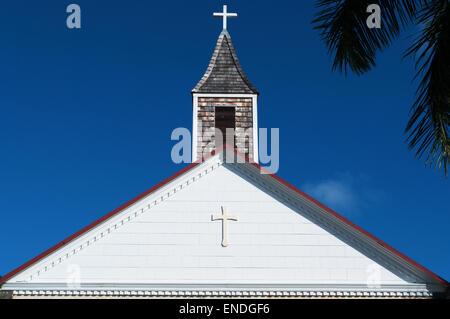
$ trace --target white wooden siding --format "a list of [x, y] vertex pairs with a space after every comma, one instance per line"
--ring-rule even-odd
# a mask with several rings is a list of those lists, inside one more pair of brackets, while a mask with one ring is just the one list
[[[43, 261], [11, 279], [8, 283], [28, 281], [32, 283], [64, 283], [69, 276], [68, 269], [69, 265], [79, 265], [81, 272], [81, 283], [172, 284], [210, 284], [219, 286], [223, 284], [300, 284], [331, 284], [365, 285], [375, 263], [355, 249], [285, 205], [253, 184], [221, 165], [210, 173], [200, 178], [161, 203], [149, 209], [121, 227], [113, 230], [69, 258], [29, 280], [29, 275], [44, 265]], [[229, 221], [228, 228], [230, 246], [221, 247], [221, 221], [211, 221], [211, 214], [220, 214], [221, 205], [228, 206], [228, 215], [237, 215], [238, 221]], [[408, 285], [406, 281], [379, 265], [381, 285]]]

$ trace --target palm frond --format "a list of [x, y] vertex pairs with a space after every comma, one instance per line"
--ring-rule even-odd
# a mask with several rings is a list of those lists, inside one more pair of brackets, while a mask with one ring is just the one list
[[447, 177], [449, 164], [450, 148], [449, 130], [450, 122], [450, 5], [448, 0], [428, 1], [419, 14], [417, 23], [424, 26], [418, 38], [404, 56], [414, 55], [416, 59], [416, 78], [422, 77], [417, 90], [417, 98], [411, 110], [411, 115], [406, 128], [409, 133], [408, 140], [410, 149], [417, 148], [416, 157], [421, 157], [428, 152], [425, 164], [439, 168], [443, 167]]
[[[417, 10], [423, 4], [424, 0], [318, 0], [316, 6], [319, 10], [315, 18], [312, 22], [315, 26], [314, 28], [320, 31], [321, 38], [325, 43], [331, 56], [334, 56], [333, 69], [347, 74], [348, 69], [359, 75], [369, 71], [375, 64], [376, 52], [388, 46], [397, 37], [403, 27], [411, 21], [415, 16]], [[375, 3], [381, 7], [381, 18], [382, 24], [380, 29], [372, 29], [368, 28], [366, 21], [369, 15], [366, 11], [368, 5]]]

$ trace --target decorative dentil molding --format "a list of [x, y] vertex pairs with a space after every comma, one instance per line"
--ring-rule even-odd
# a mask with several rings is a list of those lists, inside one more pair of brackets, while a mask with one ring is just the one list
[[221, 298], [226, 297], [249, 298], [265, 298], [269, 297], [282, 298], [380, 298], [427, 298], [432, 297], [432, 294], [425, 290], [407, 291], [384, 290], [376, 291], [346, 290], [182, 290], [178, 289], [172, 290], [107, 290], [13, 290], [13, 296], [39, 296], [58, 297], [62, 298], [69, 297], [130, 297], [146, 297], [167, 298], [186, 297], [195, 298], [210, 297]]

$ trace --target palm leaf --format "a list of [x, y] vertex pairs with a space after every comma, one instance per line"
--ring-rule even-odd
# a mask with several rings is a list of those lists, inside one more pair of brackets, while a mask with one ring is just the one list
[[[397, 37], [403, 27], [410, 22], [415, 15], [418, 8], [420, 8], [424, 1], [418, 0], [318, 0], [316, 5], [319, 11], [312, 23], [315, 24], [315, 29], [320, 30], [320, 34], [328, 49], [330, 55], [334, 56], [333, 69], [347, 74], [348, 68], [359, 75], [370, 70], [375, 64], [376, 52], [388, 46]], [[374, 3], [378, 3], [382, 9], [382, 26], [378, 29], [371, 29], [367, 27], [366, 21], [369, 15], [366, 11], [368, 5]]]
[[408, 139], [410, 148], [417, 148], [416, 156], [421, 157], [428, 153], [425, 165], [435, 166], [439, 168], [443, 167], [447, 177], [448, 172], [450, 149], [449, 129], [450, 123], [450, 64], [449, 60], [450, 54], [450, 5], [448, 0], [435, 0], [426, 2], [419, 15], [417, 23], [425, 26], [420, 34], [405, 56], [413, 55], [417, 58], [416, 67], [417, 71], [416, 78], [422, 77], [417, 90], [417, 98], [411, 110], [411, 116], [405, 129], [409, 134]]

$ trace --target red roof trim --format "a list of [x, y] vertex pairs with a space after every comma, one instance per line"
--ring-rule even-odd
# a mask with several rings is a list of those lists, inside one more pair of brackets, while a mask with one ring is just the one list
[[237, 155], [243, 158], [249, 163], [272, 178], [309, 200], [345, 223], [384, 247], [410, 264], [447, 286], [448, 282], [423, 266], [408, 257], [387, 244], [352, 222], [308, 195], [297, 188], [258, 164], [252, 161], [246, 156], [235, 149], [225, 144], [216, 151], [212, 151], [211, 153], [199, 160], [191, 164], [170, 177], [161, 182], [119, 207], [97, 220], [62, 241], [4, 276], [0, 278], [0, 284], [2, 284], [14, 276], [32, 265], [80, 236], [133, 204], [139, 200], [167, 184], [179, 176], [192, 169], [216, 153], [222, 151], [223, 147], [231, 150]]

